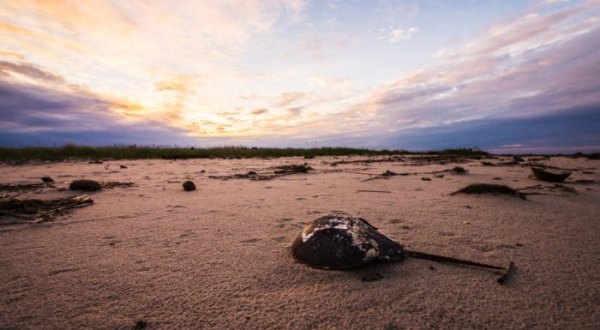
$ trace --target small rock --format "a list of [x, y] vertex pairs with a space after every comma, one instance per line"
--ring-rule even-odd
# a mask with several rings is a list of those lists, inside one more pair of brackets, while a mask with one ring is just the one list
[[451, 170], [453, 172], [451, 173], [458, 174], [465, 174], [468, 172], [462, 167], [457, 166], [455, 167]]
[[124, 165], [120, 165], [120, 168], [123, 169], [127, 169], [128, 167]]
[[92, 180], [73, 180], [68, 188], [71, 190], [93, 191], [101, 190], [101, 186], [99, 182]]
[[188, 180], [183, 183], [183, 189], [186, 191], [192, 191], [196, 190], [196, 184], [195, 186], [194, 182]]
[[45, 183], [53, 183], [55, 182], [52, 178], [48, 176], [45, 176], [40, 179]]
[[431, 181], [431, 179], [427, 177], [422, 177], [421, 180], [426, 181]]

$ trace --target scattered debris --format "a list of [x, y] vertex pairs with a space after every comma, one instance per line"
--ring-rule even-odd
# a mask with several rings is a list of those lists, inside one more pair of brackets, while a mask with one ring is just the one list
[[[72, 209], [92, 205], [93, 201], [87, 194], [68, 197], [49, 200], [33, 199], [19, 199], [10, 197], [5, 194], [0, 197], [0, 216], [6, 215], [11, 217], [29, 221], [31, 223], [36, 223], [50, 220]], [[8, 224], [23, 223], [22, 222], [11, 222], [13, 223], [0, 222], [0, 224]]]
[[25, 191], [39, 189], [47, 187], [47, 183], [31, 183], [29, 184], [0, 184], [0, 191]]
[[94, 191], [99, 190], [102, 188], [99, 182], [92, 180], [87, 180], [83, 179], [85, 180], [76, 180], [72, 181], [69, 187], [70, 191], [71, 190]]
[[302, 173], [306, 173], [314, 169], [311, 167], [306, 163], [298, 165], [297, 164], [287, 165], [278, 166], [274, 172], [276, 174], [287, 174]]
[[196, 190], [196, 186], [194, 182], [187, 180], [189, 181], [185, 181], [182, 186], [185, 191], [192, 191]]
[[118, 187], [130, 187], [135, 186], [135, 183], [131, 182], [120, 182], [112, 181], [108, 182], [101, 183], [102, 188], [110, 189]]
[[270, 180], [279, 177], [293, 174], [306, 173], [314, 169], [305, 163], [298, 165], [296, 164], [279, 166], [274, 168], [273, 172], [267, 173], [259, 173], [251, 170], [244, 174], [238, 174], [218, 176], [209, 176], [210, 179], [219, 179], [223, 180], [236, 179], [263, 180]]
[[[362, 181], [368, 181], [378, 179], [388, 179], [391, 177], [400, 175], [401, 176], [407, 176], [412, 174], [410, 173], [398, 173], [388, 170], [387, 170], [381, 174], [374, 176], [364, 180]], [[370, 173], [366, 173], [356, 172], [346, 171], [346, 172], [359, 174], [372, 175], [374, 175]]]
[[373, 163], [394, 162], [399, 162], [405, 160], [401, 157], [397, 156], [390, 156], [392, 157], [382, 158], [372, 158], [353, 160], [345, 160], [337, 161], [330, 163], [330, 166], [336, 166], [342, 164], [357, 164], [365, 163], [363, 164]]
[[564, 193], [577, 194], [576, 189], [561, 184], [547, 185], [537, 184], [539, 185], [535, 185], [526, 187], [518, 189], [518, 191], [525, 195], [542, 195], [546, 194], [538, 191], [541, 191], [553, 192]]
[[514, 189], [504, 185], [492, 184], [472, 184], [452, 193], [449, 195], [454, 195], [459, 193], [472, 194], [481, 194], [485, 193], [498, 194], [504, 194], [513, 196], [518, 197], [526, 201], [526, 197], [518, 191]]
[[568, 183], [583, 184], [591, 184], [596, 183], [596, 180], [590, 179], [578, 179], [580, 180], [576, 180]]
[[560, 173], [556, 173], [550, 172], [538, 167], [531, 167], [531, 169], [536, 178], [543, 181], [552, 182], [562, 182], [566, 179], [572, 174], [568, 171]]

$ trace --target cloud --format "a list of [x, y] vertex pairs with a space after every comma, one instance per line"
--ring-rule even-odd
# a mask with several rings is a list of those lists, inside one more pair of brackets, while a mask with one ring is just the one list
[[277, 105], [281, 107], [285, 107], [305, 97], [306, 95], [305, 93], [299, 92], [283, 92], [285, 93], [281, 93]]
[[251, 114], [256, 116], [259, 115], [265, 114], [269, 112], [268, 111], [267, 109], [262, 108], [260, 109], [256, 109], [251, 112]]
[[[189, 141], [193, 141], [184, 130], [164, 125], [164, 123], [143, 117], [144, 109], [138, 104], [122, 99], [109, 98], [93, 93], [82, 87], [68, 83], [64, 78], [46, 69], [24, 62], [17, 63], [2, 61], [0, 65], [0, 87], [0, 133], [4, 145], [17, 145], [32, 143], [47, 145], [54, 143], [60, 144], [69, 142], [99, 144], [110, 141], [110, 143], [138, 143], [155, 139], [156, 143], [161, 139], [170, 143]], [[24, 75], [26, 79], [22, 78], [14, 74]], [[135, 118], [135, 120], [125, 120], [125, 118]]]
[[580, 6], [508, 21], [493, 27], [465, 44], [448, 51], [448, 55], [440, 58], [437, 65], [400, 78], [395, 81], [375, 88], [368, 97], [368, 101], [357, 107], [368, 110], [363, 117], [381, 124], [381, 130], [400, 131], [413, 128], [426, 127], [490, 118], [523, 118], [588, 106], [600, 103], [600, 40], [600, 28], [597, 20], [590, 19], [599, 13], [599, 7], [585, 4]]
[[293, 108], [288, 108], [287, 111], [289, 115], [294, 117], [298, 116], [302, 113], [303, 107], [291, 107]]
[[65, 81], [64, 77], [48, 71], [42, 69], [30, 63], [24, 62], [17, 63], [5, 61], [0, 61], [0, 75], [10, 75], [19, 74], [37, 80], [41, 80], [45, 82], [52, 83], [64, 83]]
[[406, 40], [410, 39], [413, 35], [417, 33], [419, 29], [418, 27], [411, 27], [407, 29], [401, 28], [396, 28], [391, 31], [390, 30], [388, 42], [392, 43], [397, 43]]

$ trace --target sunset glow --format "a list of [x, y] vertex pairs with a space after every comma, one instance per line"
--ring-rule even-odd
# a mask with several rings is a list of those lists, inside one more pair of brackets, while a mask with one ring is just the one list
[[474, 146], [497, 150], [598, 150], [600, 139], [600, 113], [600, 1], [578, 1], [400, 1], [310, 1], [306, 0], [250, 1], [110, 1], [106, 0], [60, 1], [7, 0], [0, 3], [0, 136], [3, 145], [22, 145], [75, 143], [97, 145], [118, 143], [200, 145], [250, 144], [275, 146], [338, 145], [379, 148], [432, 148]]

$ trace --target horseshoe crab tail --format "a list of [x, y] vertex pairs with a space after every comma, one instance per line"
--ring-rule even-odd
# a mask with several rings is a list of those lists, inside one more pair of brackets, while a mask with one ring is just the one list
[[412, 251], [405, 250], [406, 256], [411, 258], [422, 259], [439, 262], [446, 263], [462, 265], [484, 268], [498, 270], [505, 270], [505, 268], [503, 267], [492, 265], [476, 262], [444, 256], [425, 253], [424, 252]]

